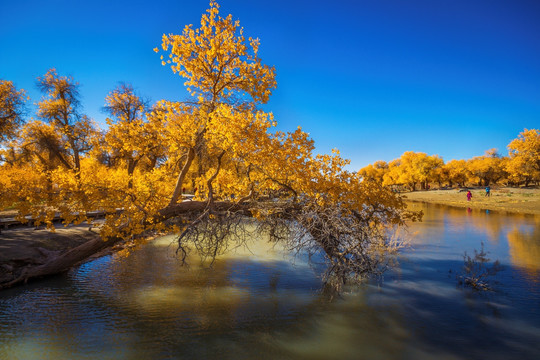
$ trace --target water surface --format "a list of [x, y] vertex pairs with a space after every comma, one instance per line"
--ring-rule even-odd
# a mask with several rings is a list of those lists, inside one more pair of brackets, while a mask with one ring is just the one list
[[[127, 256], [108, 256], [86, 264], [66, 274], [0, 293], [0, 359], [370, 359], [540, 359], [540, 218], [464, 210], [431, 205], [412, 204], [425, 212], [424, 222], [410, 226], [411, 247], [403, 251], [399, 266], [377, 281], [347, 290], [340, 298], [331, 301], [320, 292], [319, 271], [300, 259], [294, 260], [277, 248], [272, 248], [262, 239], [254, 239], [250, 247], [219, 258], [211, 269], [202, 266], [194, 259], [187, 269], [175, 258], [171, 237], [164, 237], [140, 247]], [[476, 292], [458, 285], [464, 252], [471, 254], [483, 244], [491, 259], [498, 259], [505, 267], [492, 280], [493, 292]]]

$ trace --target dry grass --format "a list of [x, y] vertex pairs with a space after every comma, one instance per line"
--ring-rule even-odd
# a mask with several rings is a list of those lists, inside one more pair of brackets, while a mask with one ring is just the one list
[[491, 197], [485, 197], [485, 188], [479, 188], [477, 189], [471, 189], [473, 196], [471, 201], [467, 201], [466, 195], [466, 191], [461, 192], [457, 189], [421, 191], [411, 192], [403, 194], [407, 200], [447, 205], [466, 208], [490, 210], [500, 211], [513, 213], [532, 214], [540, 215], [540, 189], [502, 188], [491, 188]]

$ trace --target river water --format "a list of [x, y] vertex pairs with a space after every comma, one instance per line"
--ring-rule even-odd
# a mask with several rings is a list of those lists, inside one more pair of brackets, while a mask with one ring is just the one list
[[[278, 248], [272, 248], [262, 239], [255, 239], [249, 247], [219, 258], [211, 270], [192, 260], [189, 267], [181, 267], [173, 252], [172, 237], [159, 238], [123, 255], [108, 256], [88, 263], [63, 275], [0, 292], [0, 359], [340, 359], [540, 359], [540, 218], [418, 204], [410, 205], [425, 212], [424, 222], [410, 225], [411, 247], [404, 250], [398, 266], [385, 274], [383, 278], [345, 291], [341, 297], [330, 300], [322, 294], [318, 270], [299, 258], [292, 259]], [[490, 258], [499, 260], [504, 268], [489, 280], [493, 291], [480, 292], [458, 285], [465, 251], [472, 256], [483, 244]]]

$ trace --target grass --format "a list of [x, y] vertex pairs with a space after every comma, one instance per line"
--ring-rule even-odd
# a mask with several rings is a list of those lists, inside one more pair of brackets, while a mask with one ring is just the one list
[[466, 200], [466, 192], [460, 192], [459, 189], [440, 190], [418, 191], [406, 193], [403, 194], [407, 200], [439, 204], [465, 208], [489, 210], [500, 211], [514, 213], [531, 214], [540, 215], [540, 189], [502, 188], [491, 188], [491, 197], [485, 197], [485, 188], [479, 188], [475, 189], [471, 189], [473, 196], [470, 202]]

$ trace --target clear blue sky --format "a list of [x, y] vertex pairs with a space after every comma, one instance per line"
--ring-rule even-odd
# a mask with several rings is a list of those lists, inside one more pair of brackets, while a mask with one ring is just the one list
[[[336, 146], [352, 163], [351, 169], [357, 169], [377, 160], [391, 160], [410, 150], [440, 155], [446, 161], [477, 156], [494, 147], [506, 156], [506, 145], [525, 128], [540, 128], [540, 0], [373, 0], [369, 1], [337, 0], [332, 1], [300, 0], [220, 0], [221, 16], [232, 14], [244, 27], [246, 35], [261, 38], [260, 55], [265, 63], [276, 67], [278, 87], [265, 109], [274, 112], [280, 130], [294, 130], [299, 124], [316, 142], [318, 152], [325, 153]], [[17, 87], [26, 89], [34, 102], [40, 99], [34, 80], [54, 66], [61, 75], [71, 75], [82, 85], [81, 92], [85, 112], [103, 126], [105, 117], [101, 110], [106, 95], [121, 81], [131, 83], [139, 92], [154, 101], [162, 99], [183, 100], [186, 96], [182, 79], [160, 64], [159, 55], [151, 50], [160, 45], [162, 33], [180, 33], [186, 24], [199, 24], [201, 14], [208, 8], [208, 0], [156, 0], [150, 1], [0, 0], [0, 78], [14, 81]]]

